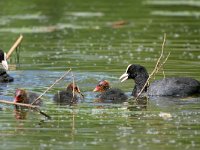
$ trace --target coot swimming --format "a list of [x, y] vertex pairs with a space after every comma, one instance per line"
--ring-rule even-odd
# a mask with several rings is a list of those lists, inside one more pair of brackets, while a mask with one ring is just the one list
[[93, 91], [96, 92], [100, 92], [102, 93], [96, 96], [102, 101], [105, 102], [120, 103], [126, 101], [128, 98], [124, 93], [123, 91], [117, 88], [110, 88], [110, 85], [108, 81], [106, 80], [102, 80], [101, 82], [100, 80], [98, 84]]
[[3, 52], [3, 50], [0, 50], [0, 63], [2, 64], [3, 68], [0, 68], [0, 81], [1, 83], [12, 82], [14, 81], [14, 78], [7, 74], [6, 70], [8, 70], [8, 65], [6, 59], [6, 53]]
[[[200, 82], [192, 78], [186, 77], [173, 77], [169, 78], [165, 78], [160, 80], [153, 81], [149, 86], [146, 86], [143, 92], [148, 92], [146, 93], [150, 96], [176, 96], [183, 97], [195, 95], [199, 95], [200, 93]], [[125, 72], [120, 78], [121, 82], [122, 82], [128, 79], [132, 79], [135, 81], [135, 85], [133, 90], [132, 93], [133, 96], [137, 96], [143, 87], [147, 80], [149, 76], [146, 69], [142, 66], [137, 64], [132, 64], [128, 66]]]
[[[65, 90], [61, 91], [57, 91], [59, 92], [55, 94], [53, 98], [54, 102], [56, 102], [58, 104], [62, 104], [69, 105], [76, 104], [79, 100], [79, 98], [77, 94], [80, 94], [82, 98], [84, 97], [79, 88], [78, 85], [71, 83], [70, 83]], [[73, 96], [73, 92], [74, 90], [74, 94]]]

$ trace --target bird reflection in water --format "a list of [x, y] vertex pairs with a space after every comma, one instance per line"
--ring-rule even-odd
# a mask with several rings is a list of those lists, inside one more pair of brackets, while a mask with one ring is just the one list
[[129, 98], [128, 102], [129, 103], [125, 105], [127, 105], [127, 109], [131, 111], [138, 111], [147, 110], [148, 102], [148, 97], [140, 97], [142, 98], [138, 98], [137, 100], [133, 98]]
[[25, 110], [16, 108], [14, 110], [14, 115], [17, 120], [23, 120], [27, 119], [27, 117], [28, 111], [24, 109]]

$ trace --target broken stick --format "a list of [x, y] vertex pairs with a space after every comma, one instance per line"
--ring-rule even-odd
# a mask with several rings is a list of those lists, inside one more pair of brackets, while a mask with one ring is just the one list
[[0, 100], [0, 103], [7, 104], [15, 105], [20, 106], [22, 106], [30, 108], [37, 108], [40, 106], [28, 104], [22, 103], [18, 103], [4, 100]]
[[9, 59], [11, 55], [17, 47], [21, 42], [23, 38], [23, 37], [21, 34], [19, 37], [13, 45], [8, 52], [6, 56], [6, 59]]
[[4, 100], [0, 100], [0, 103], [7, 104], [11, 105], [9, 104], [14, 105], [21, 106], [33, 109], [37, 111], [42, 115], [43, 115], [49, 119], [51, 119], [51, 117], [50, 116], [39, 109], [39, 106], [35, 105], [28, 104], [22, 103], [18, 103]]

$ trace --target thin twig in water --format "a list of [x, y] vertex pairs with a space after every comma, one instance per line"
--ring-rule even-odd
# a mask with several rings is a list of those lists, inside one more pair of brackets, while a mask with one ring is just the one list
[[74, 75], [71, 71], [72, 76], [73, 86], [72, 85], [73, 91], [72, 89], [73, 96], [73, 100], [74, 98], [74, 94], [75, 96], [74, 91], [75, 85], [74, 76]]
[[163, 74], [163, 78], [165, 78], [165, 73], [164, 68], [162, 72]]
[[0, 100], [0, 103], [7, 104], [15, 105], [20, 106], [22, 106], [30, 108], [37, 108], [40, 106], [28, 104], [22, 103], [18, 103], [4, 100]]
[[21, 103], [12, 102], [4, 100], [0, 100], [0, 103], [12, 105], [25, 107], [33, 109], [37, 111], [42, 115], [43, 115], [49, 119], [52, 118], [50, 116], [43, 112], [38, 108], [41, 106], [33, 105], [29, 104]]
[[162, 63], [161, 62], [162, 57], [163, 59], [164, 48], [166, 41], [166, 34], [164, 34], [164, 36], [162, 46], [160, 57], [158, 58], [155, 66], [153, 70], [149, 76], [143, 87], [140, 91], [135, 99], [136, 102], [138, 98], [142, 93], [145, 88], [148, 84], [150, 79], [157, 73], [158, 73], [159, 69], [160, 70], [167, 60], [170, 54], [170, 52]]
[[75, 91], [74, 92], [75, 88], [75, 83], [74, 79], [74, 75], [71, 71], [72, 77], [72, 96], [71, 103], [75, 102], [74, 101]]
[[164, 36], [162, 46], [161, 52], [160, 56], [157, 61], [153, 71], [152, 72], [149, 77], [153, 76], [156, 72], [157, 74], [158, 67], [159, 69], [160, 62], [163, 56], [164, 50], [164, 46], [166, 42], [166, 34], [164, 34]]
[[38, 108], [33, 109], [37, 111], [40, 113], [40, 114], [45, 116], [46, 118], [51, 119], [51, 117], [47, 114], [42, 111]]
[[58, 79], [49, 87], [38, 97], [30, 104], [33, 105], [36, 101], [40, 100], [41, 97], [48, 91], [58, 82], [64, 78], [71, 70], [71, 67], [69, 70]]
[[161, 63], [157, 69], [157, 72], [156, 70], [155, 74], [158, 73], [161, 68], [163, 68], [163, 66], [166, 62], [168, 59], [170, 55], [170, 51], [167, 56], [163, 62]]
[[74, 132], [75, 128], [75, 113], [73, 108], [72, 117], [72, 129]]

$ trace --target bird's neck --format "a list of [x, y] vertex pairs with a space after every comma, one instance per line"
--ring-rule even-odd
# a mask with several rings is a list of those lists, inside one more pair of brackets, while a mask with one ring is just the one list
[[104, 86], [100, 92], [102, 92], [102, 93], [107, 91], [111, 88], [109, 86], [105, 86], [105, 88]]
[[73, 93], [73, 89], [69, 87], [68, 86], [65, 90], [66, 92]]
[[27, 96], [28, 95], [24, 95], [22, 99], [23, 104], [24, 103], [28, 103], [27, 104], [29, 103], [29, 100]]
[[135, 84], [132, 94], [133, 96], [137, 96], [141, 91], [143, 89], [142, 93], [147, 92], [147, 89], [148, 85], [145, 86], [146, 82], [148, 78], [148, 74], [144, 75], [139, 75], [135, 77]]

